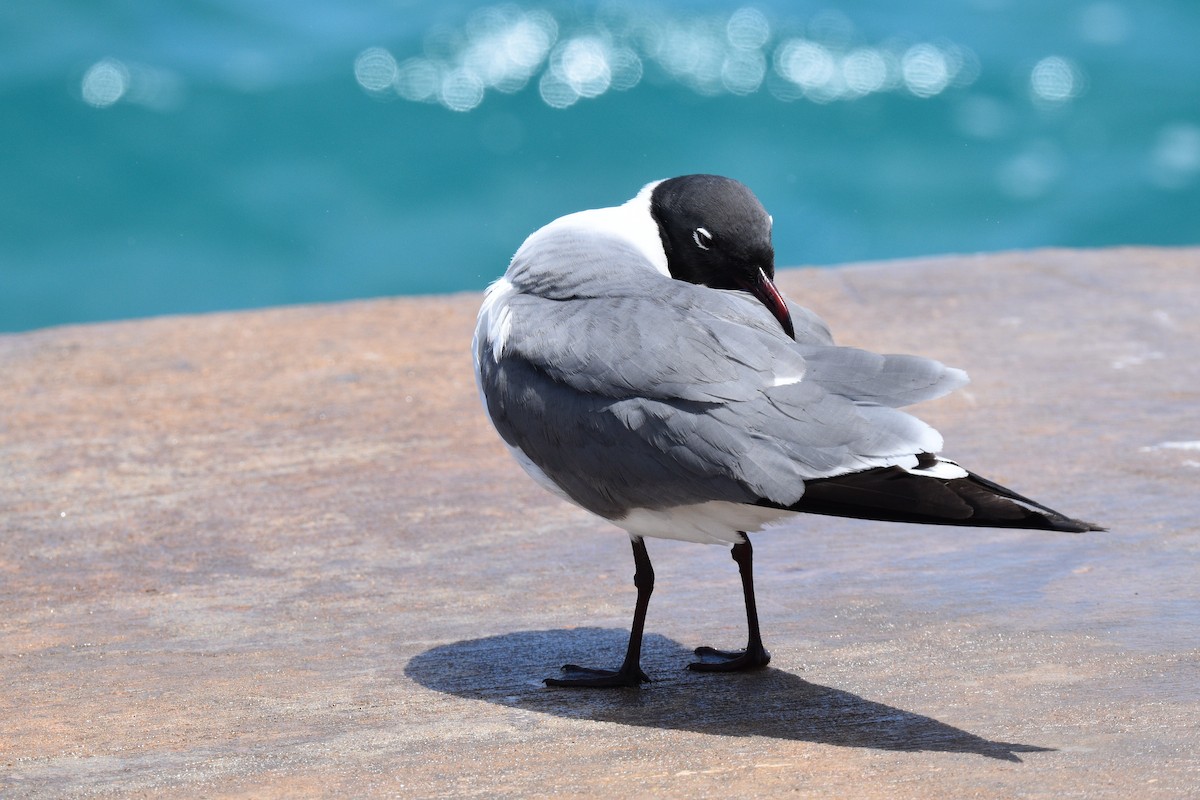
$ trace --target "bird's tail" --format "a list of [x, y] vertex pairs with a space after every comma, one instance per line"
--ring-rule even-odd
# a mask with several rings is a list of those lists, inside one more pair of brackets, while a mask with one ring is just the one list
[[969, 471], [965, 477], [941, 478], [913, 473], [895, 465], [805, 482], [805, 493], [797, 503], [785, 507], [763, 500], [760, 504], [801, 512], [876, 520], [965, 526], [1004, 527], [1072, 532], [1101, 531], [1106, 529], [1093, 523], [1072, 518]]

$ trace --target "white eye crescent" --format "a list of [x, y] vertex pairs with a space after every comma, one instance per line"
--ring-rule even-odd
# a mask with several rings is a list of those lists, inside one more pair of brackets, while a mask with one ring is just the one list
[[696, 245], [701, 249], [706, 250], [710, 249], [708, 245], [712, 240], [713, 238], [712, 234], [703, 227], [699, 227], [693, 231], [693, 239]]

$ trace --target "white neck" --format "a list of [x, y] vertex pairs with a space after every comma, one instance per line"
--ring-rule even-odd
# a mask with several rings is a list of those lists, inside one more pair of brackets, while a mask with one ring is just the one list
[[634, 198], [619, 206], [581, 211], [558, 218], [530, 236], [527, 243], [537, 237], [565, 228], [581, 228], [622, 238], [634, 245], [657, 271], [667, 277], [671, 277], [657, 224], [650, 211], [650, 200], [653, 189], [662, 181], [656, 181], [646, 185]]

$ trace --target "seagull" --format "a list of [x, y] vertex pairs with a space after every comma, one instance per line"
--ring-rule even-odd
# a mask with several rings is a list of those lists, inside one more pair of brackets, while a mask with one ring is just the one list
[[632, 543], [637, 597], [625, 659], [616, 670], [567, 665], [547, 685], [573, 687], [635, 687], [649, 680], [640, 665], [643, 628], [655, 577], [644, 539], [661, 538], [730, 546], [742, 581], [748, 631], [747, 647], [737, 652], [698, 647], [693, 671], [724, 672], [765, 668], [770, 659], [759, 630], [749, 533], [803, 513], [899, 522], [1080, 532], [1103, 528], [1062, 514], [972, 472], [940, 454], [944, 440], [936, 430], [900, 408], [947, 394], [967, 383], [966, 373], [925, 357], [881, 354], [835, 344], [828, 327], [815, 313], [787, 301], [774, 285], [773, 219], [748, 187], [728, 177], [699, 174], [652, 182], [622, 205], [573, 213], [554, 220], [527, 237], [503, 275], [486, 290], [473, 341], [475, 370], [482, 403], [495, 428], [523, 469], [544, 488], [627, 531]]

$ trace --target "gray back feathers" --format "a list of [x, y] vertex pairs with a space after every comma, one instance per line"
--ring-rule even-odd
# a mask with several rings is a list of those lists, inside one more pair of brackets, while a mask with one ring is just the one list
[[[941, 438], [931, 427], [896, 408], [942, 395], [967, 382], [965, 374], [924, 357], [883, 355], [833, 345], [826, 325], [810, 311], [792, 307], [797, 340], [789, 339], [766, 308], [748, 294], [694, 285], [663, 276], [633, 244], [601, 231], [565, 228], [529, 239], [505, 274], [513, 291], [480, 317], [475, 351], [480, 389], [496, 428], [508, 444], [519, 449], [578, 504], [606, 518], [619, 519], [633, 508], [663, 508], [715, 500], [749, 503], [762, 499], [786, 506], [801, 498], [806, 480], [912, 461], [913, 454], [940, 450]], [[491, 315], [508, 314], [502, 327]]]

